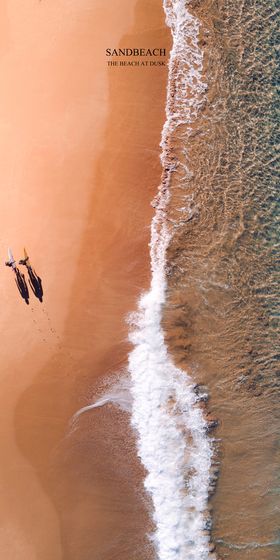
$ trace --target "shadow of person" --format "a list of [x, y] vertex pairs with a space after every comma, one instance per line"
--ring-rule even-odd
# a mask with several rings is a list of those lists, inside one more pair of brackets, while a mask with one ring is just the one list
[[32, 268], [31, 266], [27, 266], [27, 267], [29, 278], [28, 280], [31, 288], [36, 298], [37, 297], [42, 304], [43, 301], [43, 294], [42, 281], [41, 279]]
[[27, 305], [29, 305], [29, 293], [28, 286], [27, 286], [24, 274], [21, 273], [18, 268], [15, 268], [15, 281], [21, 296], [24, 300]]

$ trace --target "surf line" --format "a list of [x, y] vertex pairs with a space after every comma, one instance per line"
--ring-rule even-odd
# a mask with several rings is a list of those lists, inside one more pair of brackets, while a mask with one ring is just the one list
[[168, 353], [161, 324], [161, 320], [167, 286], [165, 269], [167, 248], [172, 236], [172, 230], [166, 218], [166, 211], [170, 196], [169, 190], [171, 177], [180, 164], [175, 159], [170, 146], [172, 137], [182, 124], [187, 129], [197, 116], [206, 90], [202, 75], [203, 54], [198, 44], [199, 20], [188, 11], [185, 0], [163, 0], [167, 24], [171, 30], [173, 42], [169, 60], [166, 111], [166, 121], [163, 127], [161, 142], [162, 182], [153, 205], [156, 209], [151, 226], [150, 256], [151, 262], [151, 283], [149, 291], [142, 296], [138, 304], [138, 311], [129, 317], [130, 329], [129, 338], [133, 345], [128, 365], [131, 381], [132, 404], [131, 423], [137, 434], [138, 454], [147, 472], [144, 484], [152, 499], [155, 531], [152, 537], [159, 560], [208, 560], [215, 558], [209, 535], [211, 524], [208, 509], [208, 500], [211, 483], [211, 464], [213, 453], [213, 445], [208, 435], [207, 424], [198, 401], [194, 383], [188, 373], [176, 367]]

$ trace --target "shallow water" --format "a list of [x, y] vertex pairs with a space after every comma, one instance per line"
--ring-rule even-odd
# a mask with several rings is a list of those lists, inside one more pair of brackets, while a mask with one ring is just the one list
[[177, 364], [189, 371], [195, 380], [206, 385], [211, 395], [209, 409], [221, 424], [215, 432], [217, 456], [220, 465], [220, 474], [216, 495], [212, 500], [213, 536], [217, 544], [217, 553], [223, 558], [273, 559], [279, 552], [279, 412], [277, 405], [279, 381], [279, 198], [277, 187], [277, 101], [275, 85], [277, 79], [276, 36], [279, 28], [275, 3], [226, 1], [215, 3], [191, 3], [201, 23], [200, 38], [204, 53], [204, 73], [208, 88], [201, 110], [191, 129], [182, 125], [173, 141], [172, 150], [178, 164], [172, 178], [172, 194], [168, 215], [173, 231], [173, 237], [168, 249], [168, 296], [164, 314], [164, 326], [169, 349]]

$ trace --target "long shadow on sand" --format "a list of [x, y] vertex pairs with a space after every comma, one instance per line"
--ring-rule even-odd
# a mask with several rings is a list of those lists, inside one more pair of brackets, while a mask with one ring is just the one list
[[17, 267], [15, 270], [15, 281], [18, 289], [21, 296], [24, 300], [27, 305], [29, 305], [29, 293], [28, 286], [27, 286], [24, 274], [21, 273]]
[[29, 279], [28, 280], [30, 286], [36, 298], [37, 297], [42, 304], [43, 301], [43, 294], [42, 281], [41, 279], [32, 268], [33, 267], [29, 266], [27, 267]]

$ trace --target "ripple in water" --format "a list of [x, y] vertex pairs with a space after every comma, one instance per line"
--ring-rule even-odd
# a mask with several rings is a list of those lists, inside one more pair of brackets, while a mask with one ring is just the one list
[[[192, 11], [201, 22], [200, 41], [204, 54], [204, 74], [209, 88], [192, 127], [183, 126], [178, 129], [170, 147], [174, 162], [171, 184], [171, 195], [167, 216], [173, 227], [173, 235], [167, 251], [168, 280], [167, 301], [164, 312], [164, 325], [168, 347], [177, 365], [191, 372], [197, 381], [207, 384], [212, 398], [211, 406], [221, 425], [217, 433], [221, 470], [217, 493], [213, 500], [214, 533], [218, 554], [237, 560], [243, 558], [255, 560], [273, 559], [279, 548], [278, 523], [279, 499], [279, 415], [277, 404], [279, 384], [279, 200], [277, 180], [278, 174], [278, 134], [276, 85], [278, 72], [276, 50], [279, 21], [275, 3], [225, 0], [206, 9], [203, 2], [191, 2]], [[258, 543], [255, 549], [249, 543]]]

